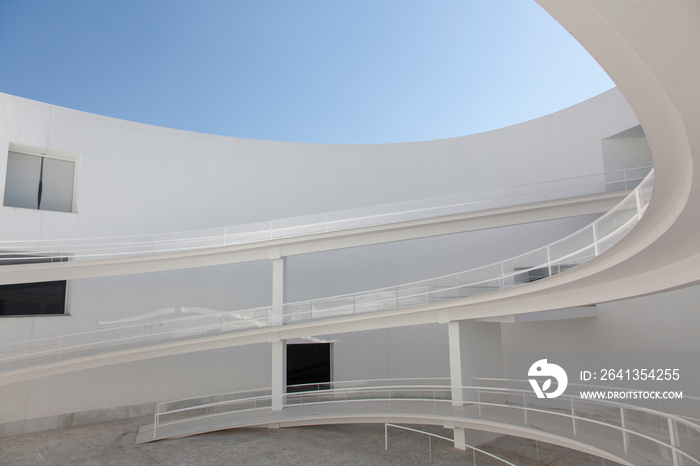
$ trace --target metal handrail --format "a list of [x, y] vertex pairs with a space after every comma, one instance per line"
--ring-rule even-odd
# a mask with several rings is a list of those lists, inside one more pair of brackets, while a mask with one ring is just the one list
[[[390, 423], [385, 423], [385, 450], [388, 451], [388, 434], [387, 427], [392, 427], [425, 435], [430, 438], [432, 437], [441, 439], [460, 446], [462, 447], [471, 449], [473, 454], [473, 460], [472, 464], [476, 466], [476, 458], [475, 453], [478, 452], [488, 456], [508, 465], [513, 466], [518, 466], [489, 452], [480, 449], [471, 445], [443, 436], [429, 432]], [[430, 460], [432, 460], [432, 450], [430, 453]]]
[[[90, 348], [88, 355], [100, 351], [119, 351], [124, 344], [135, 344], [133, 340], [158, 336], [161, 341], [178, 337], [178, 333], [216, 334], [231, 333], [244, 328], [291, 324], [302, 321], [417, 306], [439, 299], [447, 300], [463, 298], [462, 289], [468, 295], [481, 294], [482, 290], [495, 291], [520, 285], [516, 279], [533, 271], [544, 270], [548, 277], [560, 272], [562, 267], [575, 266], [598, 255], [621, 239], [643, 216], [649, 201], [654, 177], [653, 169], [642, 182], [615, 207], [592, 223], [571, 235], [530, 252], [489, 265], [428, 280], [347, 295], [285, 304], [281, 323], [273, 315], [272, 306], [209, 315], [157, 321], [93, 330], [0, 345], [0, 352], [19, 354], [0, 357], [0, 363], [11, 363], [34, 357], [54, 354], [57, 361], [83, 356], [74, 354], [77, 348]], [[347, 304], [331, 306], [321, 310], [314, 310], [314, 306], [352, 299], [351, 313]], [[388, 298], [373, 299], [366, 303], [359, 302], [370, 294], [389, 294]], [[439, 283], [450, 279], [454, 284], [441, 288], [437, 287]], [[477, 280], [464, 280], [471, 274], [481, 274]], [[426, 289], [418, 293], [410, 290], [420, 285]], [[456, 296], [444, 296], [445, 292], [457, 290]], [[496, 272], [481, 279], [484, 270]], [[582, 244], [578, 237], [582, 235], [588, 236]], [[298, 311], [303, 307], [310, 307], [311, 311]], [[86, 337], [93, 337], [89, 342], [80, 341]], [[518, 263], [530, 265], [517, 269]], [[30, 367], [33, 361], [28, 361], [23, 367]], [[400, 295], [405, 290], [409, 290], [407, 295]], [[169, 330], [169, 324], [178, 327]], [[565, 253], [556, 253], [561, 248]], [[146, 342], [143, 346], [154, 343]]]
[[[693, 452], [686, 451], [683, 445], [679, 445], [678, 436], [681, 427], [692, 439], [700, 439], [700, 426], [681, 417], [647, 408], [611, 401], [586, 399], [571, 395], [563, 395], [558, 398], [571, 405], [570, 411], [555, 407], [528, 405], [527, 397], [536, 399], [532, 391], [515, 389], [474, 386], [453, 387], [449, 385], [434, 386], [407, 384], [399, 385], [353, 387], [296, 393], [283, 395], [285, 408], [324, 405], [328, 406], [352, 403], [399, 400], [403, 402], [432, 402], [430, 413], [435, 413], [439, 402], [443, 406], [449, 404], [457, 417], [490, 419], [483, 412], [483, 408], [494, 407], [521, 410], [524, 416], [514, 423], [520, 426], [524, 425], [546, 431], [548, 426], [540, 424], [532, 425], [532, 415], [528, 420], [528, 414], [538, 413], [571, 420], [573, 435], [568, 437], [583, 441], [580, 436], [580, 427], [586, 423], [605, 427], [620, 432], [622, 436], [621, 449], [627, 454], [633, 454], [639, 447], [628, 440], [633, 437], [671, 452], [674, 466], [679, 466], [681, 457], [700, 465], [700, 450]], [[154, 419], [154, 439], [158, 439], [158, 430], [200, 420], [209, 421], [213, 418], [255, 412], [272, 413], [272, 400], [276, 395], [266, 395], [244, 399], [210, 403], [166, 411], [157, 410]], [[599, 414], [596, 419], [576, 414], [575, 403], [583, 403], [604, 408], [611, 408], [620, 413], [619, 418]], [[476, 394], [476, 399], [462, 402], [456, 407], [450, 396], [441, 398], [436, 395], [449, 395], [456, 388]], [[647, 424], [639, 425], [648, 431], [635, 429], [633, 425], [625, 422], [626, 413], [642, 413], [650, 419]], [[668, 429], [667, 437], [661, 438], [654, 437], [649, 431], [658, 427], [655, 422], [657, 418], [661, 421], [662, 434], [665, 425]], [[494, 394], [505, 397], [503, 401], [495, 400], [483, 401], [483, 394]], [[461, 406], [477, 406], [478, 414], [468, 415]], [[205, 431], [196, 425], [190, 432], [178, 431], [177, 435]], [[179, 419], [168, 421], [167, 416], [177, 415]], [[236, 409], [236, 404], [244, 404], [246, 409]], [[511, 400], [522, 400], [522, 405], [514, 404]], [[371, 411], [376, 414], [379, 408], [375, 405]], [[513, 423], [513, 420], [505, 421], [500, 418], [500, 422]], [[209, 413], [211, 408], [217, 408], [215, 413]], [[411, 408], [411, 413], [416, 413], [416, 407]], [[363, 398], [351, 398], [358, 394]], [[336, 398], [328, 401], [320, 398]], [[189, 412], [194, 416], [182, 416]], [[228, 424], [235, 425], [234, 421], [229, 420]], [[569, 436], [559, 431], [558, 435]], [[206, 408], [206, 414], [200, 414]], [[374, 381], [367, 380], [368, 385]]]
[[[494, 208], [494, 202], [500, 207], [524, 204], [519, 198], [526, 196], [539, 196], [539, 201], [550, 201], [580, 195], [601, 192], [605, 192], [608, 186], [612, 186], [617, 190], [635, 188], [652, 167], [645, 166], [550, 181], [520, 185], [488, 191], [425, 199], [281, 219], [244, 225], [198, 230], [150, 234], [104, 237], [37, 240], [0, 240], [0, 261], [16, 263], [57, 262], [73, 260], [170, 253], [258, 242], [278, 238], [296, 237], [316, 233], [420, 219], [438, 217]], [[540, 187], [567, 184], [568, 186], [546, 189]], [[595, 180], [586, 184], [571, 184], [583, 180]]]
[[[637, 389], [609, 386], [605, 385], [583, 384], [568, 382], [567, 387], [578, 387], [590, 389], [594, 388], [599, 389], [624, 392], [630, 392], [639, 391]], [[511, 383], [521, 383], [524, 385], [529, 385], [529, 381], [525, 379], [510, 379], [486, 377], [474, 377], [473, 381], [491, 381]], [[687, 395], [684, 391], [683, 395], [683, 399], [690, 399], [700, 401], [700, 396]], [[499, 388], [497, 387], [481, 386], [484, 388]]]
[[[308, 391], [294, 393], [313, 393], [320, 390], [322, 386], [325, 387], [330, 386], [336, 389], [345, 388], [356, 384], [381, 383], [403, 381], [411, 381], [419, 384], [425, 381], [449, 381], [451, 377], [426, 377], [422, 378], [395, 378], [373, 379], [369, 380], [361, 379], [338, 381], [333, 381], [318, 383], [295, 384], [287, 385], [287, 389], [291, 388], [308, 387], [317, 387]], [[264, 391], [270, 391], [270, 388], [264, 389], [252, 389], [206, 395], [209, 398], [215, 398], [236, 396]], [[157, 403], [157, 412], [160, 412], [160, 407], [167, 404], [179, 404], [203, 398], [199, 396], [197, 397], [192, 397], [169, 400]]]

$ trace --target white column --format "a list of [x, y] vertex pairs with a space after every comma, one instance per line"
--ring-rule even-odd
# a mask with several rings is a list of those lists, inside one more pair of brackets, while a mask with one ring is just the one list
[[284, 313], [284, 304], [286, 300], [286, 257], [282, 257], [278, 258], [272, 259], [272, 269], [273, 273], [272, 280], [272, 302], [271, 325], [283, 325]]
[[[451, 390], [452, 406], [463, 406], [463, 394], [462, 387], [463, 385], [462, 374], [460, 328], [459, 322], [448, 322], [448, 329], [449, 354], [450, 366]], [[453, 432], [454, 447], [461, 450], [465, 450], [466, 434], [464, 428], [454, 427]]]
[[[270, 341], [272, 348], [271, 368], [272, 410], [282, 410], [284, 406], [287, 382], [287, 353], [286, 348], [287, 344], [286, 340], [280, 339], [278, 334], [276, 338]], [[284, 321], [284, 304], [286, 300], [286, 257], [271, 257], [272, 265], [272, 296], [271, 325], [283, 325]]]
[[454, 427], [453, 432], [453, 436], [454, 448], [461, 450], [466, 450], [466, 432], [464, 428], [458, 427]]
[[286, 340], [271, 341], [272, 351], [272, 362], [271, 366], [272, 374], [271, 380], [272, 396], [272, 411], [278, 411], [284, 408], [287, 382], [287, 353], [286, 348], [287, 344]]
[[462, 385], [463, 387], [462, 372], [460, 330], [459, 322], [448, 322], [448, 329], [449, 353], [450, 368], [451, 390], [452, 402], [453, 406], [462, 406], [463, 402]]

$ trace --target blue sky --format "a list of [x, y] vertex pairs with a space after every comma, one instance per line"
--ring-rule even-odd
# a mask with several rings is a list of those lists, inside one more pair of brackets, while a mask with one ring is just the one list
[[499, 128], [560, 110], [612, 88], [613, 83], [580, 45], [532, 0], [357, 0], [341, 2], [329, 0], [0, 0], [0, 92], [94, 113], [156, 125], [229, 136], [286, 141], [329, 143], [364, 143], [403, 142], [459, 136]]

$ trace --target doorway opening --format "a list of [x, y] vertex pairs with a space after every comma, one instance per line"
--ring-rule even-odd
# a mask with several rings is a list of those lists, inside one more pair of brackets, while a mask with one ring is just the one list
[[[331, 343], [305, 343], [301, 344], [287, 344], [287, 393], [324, 389], [330, 388], [331, 374]], [[302, 384], [312, 384], [310, 385], [298, 386]]]

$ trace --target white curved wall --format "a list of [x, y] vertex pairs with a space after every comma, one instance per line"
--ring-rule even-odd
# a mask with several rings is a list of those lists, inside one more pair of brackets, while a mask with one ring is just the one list
[[0, 239], [68, 238], [152, 233], [223, 226], [466, 192], [478, 191], [603, 172], [601, 140], [637, 125], [637, 120], [620, 94], [615, 90], [558, 113], [504, 129], [458, 138], [405, 144], [335, 145], [284, 143], [224, 137], [173, 130], [103, 117], [0, 94], [0, 181], [4, 187], [7, 144], [13, 143], [80, 155], [81, 163], [78, 187], [78, 215], [2, 207], [0, 211]]
[[[0, 183], [4, 183], [7, 148], [11, 142], [80, 156], [77, 214], [0, 207], [0, 239], [64, 238], [162, 232], [221, 226], [517, 185], [602, 172], [610, 161], [601, 141], [638, 124], [621, 95], [614, 90], [556, 114], [504, 129], [461, 138], [416, 143], [373, 145], [315, 145], [256, 141], [176, 131], [87, 114], [0, 94]], [[67, 413], [141, 405], [165, 399], [270, 385], [269, 348], [260, 346], [190, 354], [182, 358], [164, 358], [84, 371], [1, 387], [0, 397], [11, 402], [0, 405], [0, 420], [21, 430], [60, 425]], [[69, 281], [67, 317], [7, 318], [0, 320], [0, 340], [7, 342], [67, 333], [145, 318], [159, 311], [174, 315], [186, 308], [229, 310], [270, 304], [271, 270], [267, 261], [178, 271]], [[293, 257], [288, 263], [290, 301], [385, 286], [453, 272], [488, 263], [546, 244], [592, 221], [588, 217]], [[448, 376], [449, 369], [445, 326], [433, 325], [329, 336], [336, 344], [335, 378], [408, 377]], [[629, 157], [622, 162], [633, 166], [648, 163], [644, 153], [639, 161]]]

